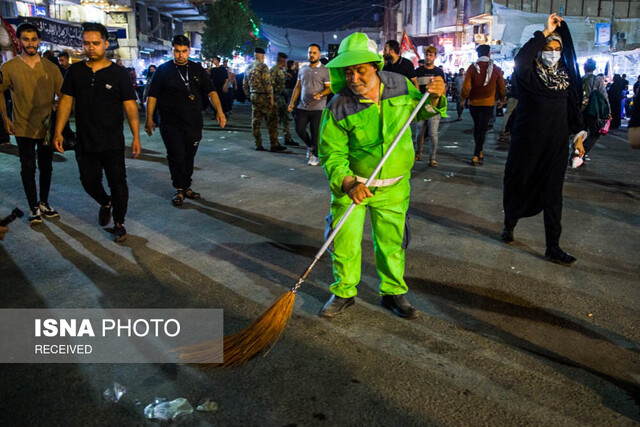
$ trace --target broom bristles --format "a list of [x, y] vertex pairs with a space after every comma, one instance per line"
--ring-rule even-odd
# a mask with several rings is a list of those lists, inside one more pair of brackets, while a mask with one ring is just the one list
[[[289, 322], [292, 314], [295, 298], [295, 292], [288, 291], [247, 327], [229, 336], [224, 338], [222, 347], [219, 340], [214, 340], [178, 348], [173, 351], [178, 353], [181, 360], [185, 363], [191, 363], [204, 364], [204, 367], [236, 367], [242, 365], [266, 348], [274, 345], [281, 336]], [[213, 362], [220, 360], [221, 347], [223, 348], [223, 363]]]

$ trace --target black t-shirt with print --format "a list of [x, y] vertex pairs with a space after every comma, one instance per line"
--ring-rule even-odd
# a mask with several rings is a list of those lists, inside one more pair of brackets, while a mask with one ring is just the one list
[[433, 77], [438, 76], [442, 77], [446, 84], [445, 74], [442, 69], [434, 66], [432, 69], [428, 69], [424, 66], [420, 66], [416, 71], [416, 76], [418, 80], [420, 92], [424, 94], [426, 92], [426, 88], [429, 80], [424, 77]]
[[159, 66], [156, 71], [150, 84], [149, 96], [157, 99], [157, 106], [160, 117], [160, 126], [170, 126], [177, 127], [183, 131], [189, 133], [189, 139], [200, 140], [203, 124], [202, 110], [205, 102], [209, 102], [207, 96], [211, 92], [216, 90], [210, 77], [199, 63], [188, 61], [186, 65], [179, 66], [172, 60]]
[[78, 149], [89, 152], [98, 152], [110, 150], [124, 150], [123, 120], [124, 122], [123, 105], [124, 101], [137, 99], [135, 92], [128, 70], [113, 63], [109, 66], [94, 72], [84, 61], [70, 65], [61, 89], [61, 93], [74, 97], [75, 101], [75, 112], [78, 142]]

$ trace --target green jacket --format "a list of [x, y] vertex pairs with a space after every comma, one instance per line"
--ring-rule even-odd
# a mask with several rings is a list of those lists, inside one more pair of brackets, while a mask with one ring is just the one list
[[[342, 182], [346, 176], [355, 175], [366, 178], [370, 176], [421, 99], [422, 95], [414, 85], [401, 74], [379, 71], [378, 75], [381, 82], [381, 94], [379, 106], [345, 87], [332, 99], [323, 112], [320, 129], [319, 152], [319, 159], [328, 177], [332, 193], [336, 197], [344, 196], [342, 189]], [[376, 178], [385, 179], [408, 176], [413, 165], [415, 156], [410, 128], [404, 134], [396, 147]], [[447, 101], [443, 94], [437, 108], [432, 107], [428, 99], [417, 116], [417, 120], [425, 120], [437, 114], [446, 117]]]

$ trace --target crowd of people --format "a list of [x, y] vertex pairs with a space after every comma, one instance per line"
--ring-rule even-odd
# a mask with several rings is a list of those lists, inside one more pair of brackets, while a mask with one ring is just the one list
[[[376, 264], [380, 277], [381, 305], [402, 318], [415, 318], [416, 311], [405, 298], [404, 253], [409, 237], [407, 218], [411, 169], [422, 157], [424, 140], [428, 138], [429, 166], [437, 167], [438, 127], [447, 114], [447, 93], [456, 104], [457, 122], [467, 107], [473, 120], [474, 149], [470, 165], [483, 166], [485, 136], [499, 108], [508, 105], [501, 133], [510, 135], [503, 190], [504, 224], [502, 242], [512, 244], [517, 221], [543, 213], [547, 261], [570, 266], [577, 260], [561, 249], [562, 187], [571, 151], [580, 158], [596, 144], [603, 121], [610, 120], [612, 129], [618, 127], [624, 105], [620, 96], [628, 85], [624, 76], [615, 75], [608, 90], [602, 78], [594, 75], [596, 61], [588, 60], [581, 79], [569, 30], [560, 15], [550, 14], [543, 32], [538, 30], [516, 55], [514, 75], [505, 81], [502, 71], [491, 59], [488, 45], [477, 46], [478, 60], [451, 77], [435, 64], [438, 50], [429, 45], [418, 68], [400, 55], [400, 46], [396, 40], [386, 42], [381, 56], [374, 41], [358, 32], [342, 40], [337, 56], [330, 61], [322, 58], [319, 44], [308, 45], [307, 64], [299, 68], [282, 52], [270, 69], [265, 63], [265, 50], [256, 47], [254, 62], [238, 77], [217, 55], [210, 70], [189, 59], [191, 42], [182, 34], [172, 38], [172, 60], [148, 67], [146, 87], [137, 89], [135, 69], [127, 69], [107, 59], [108, 34], [104, 25], [83, 23], [82, 42], [87, 60], [71, 64], [68, 54], [48, 55], [44, 61], [38, 53], [41, 32], [32, 24], [22, 23], [16, 30], [23, 52], [0, 67], [0, 110], [6, 131], [17, 138], [22, 180], [29, 209], [28, 222], [33, 225], [60, 215], [49, 203], [53, 153], [73, 147], [84, 191], [98, 203], [98, 223], [105, 228], [113, 219], [113, 240], [120, 243], [128, 237], [124, 226], [128, 203], [123, 117], [127, 119], [132, 135], [131, 154], [134, 159], [140, 154], [139, 103], [144, 104], [144, 129], [150, 137], [158, 127], [166, 149], [170, 176], [175, 192], [170, 203], [179, 208], [186, 198], [197, 200], [202, 196], [192, 187], [195, 156], [202, 138], [204, 106], [210, 105], [221, 128], [225, 127], [237, 94], [251, 101], [253, 137], [256, 151], [265, 151], [260, 130], [264, 118], [269, 134], [269, 152], [284, 153], [288, 146], [298, 146], [289, 127], [293, 117], [295, 132], [307, 149], [307, 165], [324, 167], [332, 191], [328, 230], [342, 226], [342, 216], [353, 215], [335, 237], [332, 253], [335, 281], [331, 286], [332, 296], [320, 313], [323, 317], [334, 317], [353, 304], [360, 278], [361, 242], [366, 210], [371, 214]], [[392, 149], [391, 144], [422, 99], [427, 100], [417, 112], [414, 132], [406, 131]], [[2, 94], [7, 89], [12, 95], [12, 116], [8, 112]], [[75, 108], [75, 134], [67, 123]], [[382, 160], [386, 167], [367, 180]], [[279, 122], [282, 126], [283, 144], [278, 141]], [[103, 173], [111, 192], [103, 188]], [[39, 192], [35, 173], [39, 170]], [[0, 239], [8, 229], [1, 228]]]

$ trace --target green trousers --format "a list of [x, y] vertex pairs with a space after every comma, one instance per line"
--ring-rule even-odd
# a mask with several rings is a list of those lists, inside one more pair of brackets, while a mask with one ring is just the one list
[[[335, 238], [332, 256], [335, 282], [330, 287], [331, 292], [340, 297], [347, 298], [355, 296], [361, 275], [362, 237], [367, 207], [371, 218], [376, 267], [381, 280], [379, 289], [380, 295], [396, 295], [405, 294], [408, 290], [404, 278], [405, 256], [403, 245], [405, 234], [405, 224], [410, 192], [409, 177], [406, 177], [390, 187], [369, 188], [375, 197], [366, 199], [355, 208]], [[346, 196], [332, 199], [331, 206], [332, 222], [330, 226], [334, 227], [350, 206], [351, 200]]]

